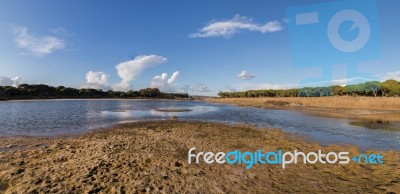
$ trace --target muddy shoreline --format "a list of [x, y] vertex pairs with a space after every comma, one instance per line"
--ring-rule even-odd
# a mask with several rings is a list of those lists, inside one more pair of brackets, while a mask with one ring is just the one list
[[359, 154], [357, 148], [332, 145], [324, 147], [316, 143], [308, 142], [300, 138], [277, 129], [264, 130], [244, 125], [228, 125], [216, 123], [171, 121], [157, 121], [122, 124], [106, 129], [100, 129], [72, 137], [37, 138], [33, 137], [0, 137], [0, 147], [25, 146], [14, 149], [0, 151], [0, 193], [41, 193], [45, 192], [58, 193], [147, 193], [259, 193], [318, 192], [360, 193], [373, 192], [379, 193], [400, 192], [400, 153], [393, 151], [378, 152], [384, 156], [384, 165], [352, 164], [343, 165], [303, 164], [289, 165], [284, 169], [277, 165], [256, 165], [247, 171], [244, 165], [187, 164], [187, 151], [194, 146], [200, 151], [231, 151], [236, 149], [245, 151], [262, 149], [264, 151], [281, 149], [286, 151], [299, 150], [306, 152], [319, 150], [330, 151], [346, 150], [353, 154]]

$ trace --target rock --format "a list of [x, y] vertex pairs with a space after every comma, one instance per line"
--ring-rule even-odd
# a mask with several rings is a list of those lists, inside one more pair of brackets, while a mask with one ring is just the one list
[[25, 172], [25, 169], [19, 168], [21, 169], [17, 169], [15, 172], [11, 173], [12, 176], [21, 174]]
[[169, 179], [169, 176], [168, 175], [164, 175], [161, 177], [165, 180]]
[[40, 178], [39, 178], [33, 183], [36, 185], [40, 184], [44, 181]]
[[178, 161], [176, 161], [175, 164], [176, 167], [181, 167], [182, 166], [182, 162]]
[[18, 166], [22, 166], [26, 164], [24, 160], [21, 161], [17, 163]]

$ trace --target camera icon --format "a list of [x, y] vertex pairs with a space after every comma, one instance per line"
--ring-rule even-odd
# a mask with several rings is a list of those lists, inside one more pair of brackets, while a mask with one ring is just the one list
[[290, 45], [292, 53], [292, 62], [295, 67], [303, 67], [330, 66], [336, 64], [354, 64], [360, 61], [378, 59], [381, 54], [378, 19], [376, 11], [376, 5], [374, 0], [344, 0], [342, 1], [336, 1], [325, 3], [308, 5], [288, 8], [287, 13]]

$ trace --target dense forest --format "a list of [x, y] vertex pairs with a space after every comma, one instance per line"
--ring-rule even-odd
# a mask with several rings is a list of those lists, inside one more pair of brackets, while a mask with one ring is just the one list
[[264, 90], [252, 90], [241, 92], [220, 92], [217, 94], [221, 97], [226, 98], [256, 97], [313, 97], [336, 96], [353, 96], [392, 97], [396, 97], [400, 96], [400, 82], [393, 80], [388, 80], [384, 82], [372, 81], [353, 85], [343, 86], [337, 85], [333, 86], [321, 87], [307, 87], [296, 89]]
[[138, 91], [131, 91], [133, 90], [127, 92], [115, 91], [110, 90], [106, 91], [99, 90], [87, 88], [78, 89], [67, 87], [61, 86], [55, 87], [42, 84], [32, 85], [22, 84], [17, 87], [9, 86], [0, 86], [0, 100], [21, 99], [45, 99], [68, 98], [166, 98], [170, 99], [177, 98], [189, 98], [189, 95], [186, 93], [166, 93], [160, 92], [160, 90], [156, 88], [150, 88], [142, 89]]

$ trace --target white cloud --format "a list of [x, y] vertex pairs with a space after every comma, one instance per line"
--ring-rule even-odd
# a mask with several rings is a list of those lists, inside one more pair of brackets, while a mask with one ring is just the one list
[[168, 74], [166, 73], [164, 73], [160, 76], [155, 76], [151, 82], [150, 85], [150, 87], [155, 88], [159, 88], [159, 89], [163, 88], [166, 82], [166, 80], [168, 76]]
[[400, 81], [400, 71], [395, 71], [397, 72], [389, 72], [382, 76], [381, 81], [384, 81], [392, 79], [395, 80]]
[[168, 78], [168, 73], [163, 73], [160, 77], [159, 75], [155, 76], [151, 82], [150, 87], [160, 89], [161, 91], [168, 92], [175, 92], [174, 83], [179, 75], [179, 73], [181, 72], [178, 71], [174, 72], [170, 78]]
[[107, 84], [108, 82], [108, 77], [110, 76], [102, 72], [97, 72], [89, 71], [86, 75], [86, 79], [88, 84]]
[[120, 83], [113, 86], [113, 89], [119, 91], [125, 91], [130, 89], [131, 88], [131, 84], [130, 82], [140, 74], [144, 69], [158, 65], [163, 63], [167, 61], [167, 59], [161, 56], [153, 55], [142, 55], [136, 57], [132, 60], [123, 62], [117, 65], [116, 67], [118, 74], [121, 78], [122, 79]]
[[351, 77], [353, 78], [338, 79], [330, 81], [322, 81], [315, 84], [315, 86], [320, 86], [333, 85], [337, 85], [344, 86], [348, 85], [361, 83], [369, 81], [372, 81], [373, 79], [366, 78], [360, 77]]
[[196, 92], [210, 92], [210, 91], [207, 86], [207, 85], [200, 83], [197, 84], [193, 86], [192, 85], [192, 90]]
[[237, 91], [257, 90], [270, 89], [284, 89], [295, 88], [299, 85], [297, 84], [270, 84], [266, 83], [262, 84], [242, 83], [244, 84], [239, 84], [233, 85], [233, 89], [234, 89]]
[[274, 32], [279, 31], [283, 29], [279, 21], [271, 21], [264, 24], [258, 24], [253, 22], [251, 18], [243, 16], [237, 14], [231, 20], [212, 21], [207, 25], [199, 30], [199, 32], [191, 34], [190, 37], [193, 38], [217, 37], [228, 38], [241, 31], [241, 30], [245, 30], [259, 32], [263, 33]]
[[91, 88], [96, 89], [109, 90], [110, 88], [108, 81], [109, 75], [102, 72], [97, 72], [89, 71], [86, 75], [86, 81], [87, 81], [85, 85], [81, 86], [81, 88]]
[[231, 86], [225, 86], [223, 90], [221, 91], [226, 92], [237, 92], [237, 90]]
[[10, 86], [17, 87], [19, 86], [21, 82], [21, 78], [19, 77], [10, 78], [6, 77], [0, 76], [0, 86]]
[[29, 33], [27, 28], [23, 26], [19, 26], [21, 27], [14, 27], [14, 33], [16, 36], [15, 41], [18, 47], [24, 49], [30, 53], [35, 55], [38, 56], [43, 56], [51, 53], [55, 51], [63, 49], [65, 46], [65, 42], [64, 40], [54, 36], [35, 36]]
[[182, 87], [181, 88], [179, 91], [179, 92], [188, 93], [190, 90], [191, 92], [191, 87], [188, 85], [186, 85]]
[[256, 77], [254, 76], [256, 75], [251, 74], [251, 73], [244, 70], [242, 71], [237, 75], [239, 79], [246, 80], [250, 80]]
[[198, 83], [192, 86], [186, 85], [181, 88], [180, 92], [210, 92], [210, 91], [207, 86], [208, 85], [206, 85], [202, 83]]
[[172, 85], [176, 80], [180, 73], [181, 72], [178, 71], [174, 72], [170, 79], [167, 80], [167, 83], [170, 85]]

